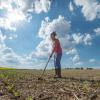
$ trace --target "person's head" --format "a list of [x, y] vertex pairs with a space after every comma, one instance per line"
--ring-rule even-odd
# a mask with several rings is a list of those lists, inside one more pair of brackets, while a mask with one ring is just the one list
[[52, 32], [51, 34], [51, 38], [53, 41], [56, 37], [56, 32]]

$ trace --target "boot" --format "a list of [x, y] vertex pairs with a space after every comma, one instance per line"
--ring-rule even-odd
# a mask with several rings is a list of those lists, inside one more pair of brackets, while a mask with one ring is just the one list
[[61, 68], [58, 68], [57, 70], [57, 74], [58, 78], [61, 78]]
[[55, 68], [55, 74], [54, 78], [61, 78], [61, 68], [57, 68], [56, 70]]
[[54, 78], [57, 78], [58, 76], [58, 72], [56, 67], [55, 70], [55, 74]]

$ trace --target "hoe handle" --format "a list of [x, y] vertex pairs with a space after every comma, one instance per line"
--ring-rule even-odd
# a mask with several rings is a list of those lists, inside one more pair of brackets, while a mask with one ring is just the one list
[[46, 69], [51, 57], [50, 56], [46, 64], [42, 74], [41, 77], [43, 76]]

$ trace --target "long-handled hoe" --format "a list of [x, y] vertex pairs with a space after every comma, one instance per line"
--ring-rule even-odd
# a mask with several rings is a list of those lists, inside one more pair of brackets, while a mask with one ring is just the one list
[[38, 79], [39, 80], [43, 80], [43, 76], [46, 70], [46, 69], [51, 57], [50, 56], [47, 62], [41, 75]]

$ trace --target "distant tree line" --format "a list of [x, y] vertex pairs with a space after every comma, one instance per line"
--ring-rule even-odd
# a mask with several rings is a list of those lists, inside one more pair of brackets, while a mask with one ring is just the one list
[[86, 68], [82, 67], [76, 67], [74, 68], [70, 67], [66, 67], [68, 68], [64, 68], [68, 70], [74, 70], [72, 69], [79, 70], [85, 70], [85, 69], [89, 70], [93, 70], [93, 68], [89, 67]]

